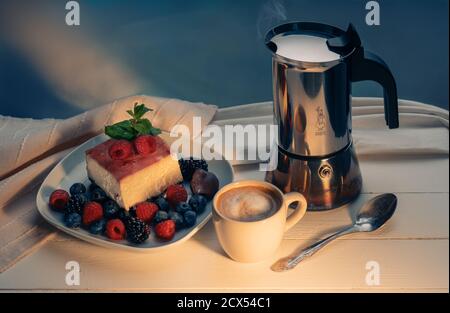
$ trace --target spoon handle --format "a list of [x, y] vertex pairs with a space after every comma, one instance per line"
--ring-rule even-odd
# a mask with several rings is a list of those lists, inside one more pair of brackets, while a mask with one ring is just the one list
[[274, 271], [279, 272], [289, 270], [295, 267], [299, 263], [307, 257], [311, 256], [323, 247], [329, 243], [337, 238], [357, 231], [357, 229], [352, 225], [341, 230], [321, 240], [302, 250], [300, 253], [283, 258], [274, 263], [271, 268]]

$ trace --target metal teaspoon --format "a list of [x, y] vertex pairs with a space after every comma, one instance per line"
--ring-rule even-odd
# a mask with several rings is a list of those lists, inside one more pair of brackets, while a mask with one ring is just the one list
[[274, 263], [271, 268], [273, 271], [280, 272], [292, 269], [299, 263], [307, 257], [311, 256], [323, 247], [335, 239], [341, 236], [357, 232], [371, 232], [376, 230], [385, 224], [391, 217], [394, 213], [397, 206], [397, 198], [394, 194], [386, 193], [377, 196], [371, 199], [364, 204], [357, 213], [356, 220], [353, 225], [347, 227], [319, 241], [304, 249], [299, 253], [283, 258]]

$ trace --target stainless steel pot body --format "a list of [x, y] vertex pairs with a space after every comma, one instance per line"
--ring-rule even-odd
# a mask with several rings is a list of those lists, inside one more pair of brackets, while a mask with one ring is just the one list
[[330, 62], [321, 63], [296, 62], [274, 54], [272, 62], [273, 77], [274, 110], [275, 122], [278, 126], [278, 146], [287, 152], [302, 156], [327, 156], [345, 148], [351, 143], [351, 82], [349, 74], [349, 68], [345, 58]]

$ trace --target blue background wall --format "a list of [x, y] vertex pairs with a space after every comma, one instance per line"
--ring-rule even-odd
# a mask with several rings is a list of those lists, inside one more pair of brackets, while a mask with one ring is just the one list
[[[301, 0], [267, 1], [250, 0], [242, 1], [230, 0], [110, 1], [92, 1], [79, 1], [81, 8], [81, 26], [71, 27], [64, 24], [65, 1], [35, 1], [31, 4], [23, 2], [22, 12], [26, 11], [28, 20], [22, 23], [32, 23], [34, 19], [50, 16], [55, 20], [59, 31], [70, 39], [74, 34], [88, 37], [89, 41], [79, 43], [89, 45], [91, 41], [106, 54], [118, 62], [137, 82], [133, 88], [124, 91], [121, 96], [137, 92], [228, 106], [271, 99], [271, 69], [270, 56], [263, 44], [263, 34], [271, 26], [289, 20], [319, 21], [345, 28], [349, 22], [354, 23], [367, 49], [377, 53], [389, 64], [397, 80], [399, 94], [401, 98], [420, 101], [448, 108], [448, 10], [449, 2], [444, 0], [381, 0], [381, 26], [367, 26], [365, 22], [365, 0]], [[106, 89], [95, 97], [84, 96], [86, 104], [80, 105], [73, 95], [84, 90], [71, 90], [71, 96], [62, 96], [57, 84], [52, 83], [30, 56], [31, 51], [21, 48], [9, 36], [14, 33], [14, 29], [7, 29], [8, 23], [0, 24], [4, 28], [0, 32], [0, 114], [24, 117], [66, 117], [111, 100], [118, 95]], [[374, 83], [363, 83], [354, 84], [354, 96], [381, 96], [381, 88]], [[0, 9], [5, 20], [19, 18], [9, 11], [17, 2], [0, 0]], [[34, 26], [36, 34], [44, 39], [47, 35], [38, 22]], [[64, 76], [70, 82], [70, 78], [81, 79], [76, 68]], [[72, 56], [78, 57], [75, 50]]]

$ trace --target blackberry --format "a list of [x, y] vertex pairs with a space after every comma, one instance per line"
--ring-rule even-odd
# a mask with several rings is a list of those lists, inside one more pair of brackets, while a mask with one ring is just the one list
[[150, 229], [149, 226], [137, 218], [133, 217], [129, 217], [126, 222], [125, 224], [126, 228], [127, 238], [130, 242], [134, 243], [139, 244], [143, 242], [148, 239], [150, 233]]
[[196, 169], [202, 169], [206, 171], [208, 171], [208, 165], [205, 160], [201, 159], [195, 159], [192, 157], [188, 158], [190, 159], [180, 159], [179, 162], [180, 169], [184, 180], [189, 181], [192, 179], [192, 176]]
[[66, 212], [69, 213], [76, 213], [81, 215], [83, 210], [84, 205], [87, 203], [87, 199], [85, 195], [83, 194], [76, 194], [72, 196], [71, 195], [66, 206]]

